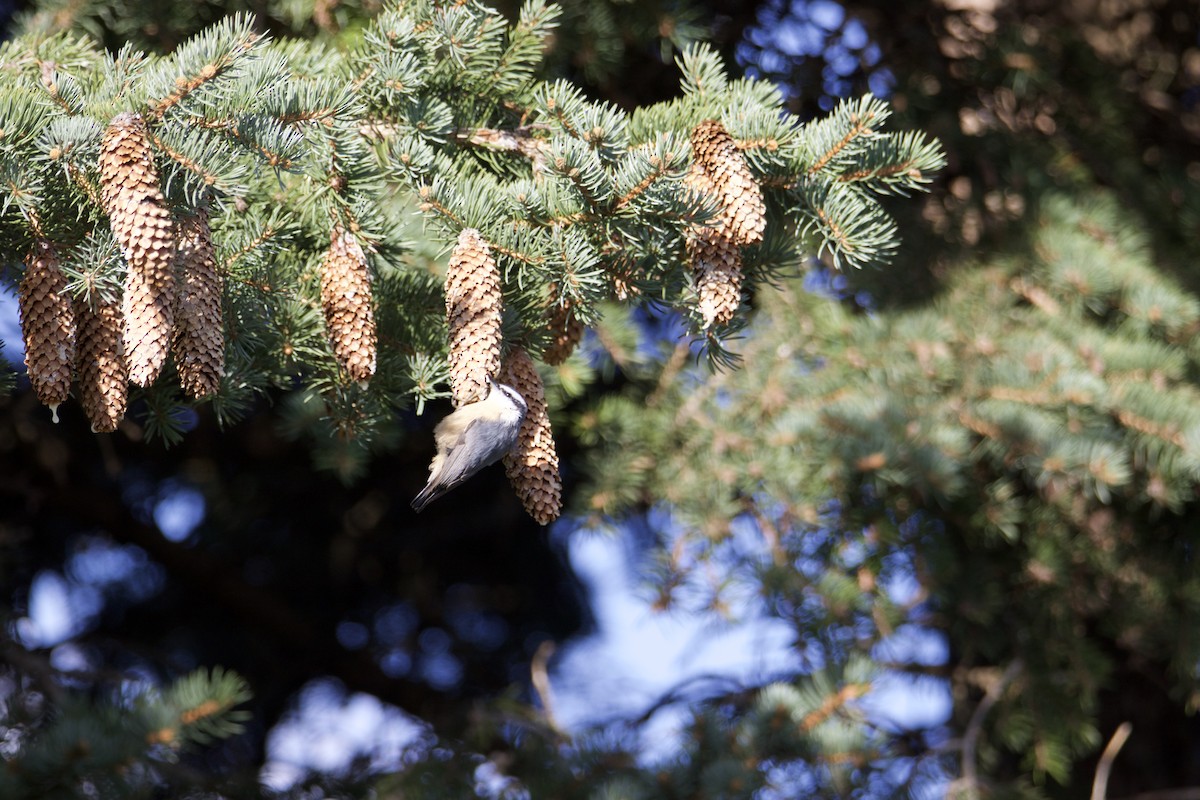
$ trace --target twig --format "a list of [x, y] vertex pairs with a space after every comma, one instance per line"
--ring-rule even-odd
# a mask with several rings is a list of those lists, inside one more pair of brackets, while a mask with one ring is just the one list
[[[788, 680], [789, 675], [782, 673], [769, 677], [761, 683], [753, 685], [744, 684], [738, 679], [722, 673], [704, 673], [685, 678], [654, 701], [639, 715], [631, 720], [623, 714], [601, 722], [600, 728], [618, 724], [627, 724], [637, 728], [645, 725], [660, 711], [680, 703], [686, 703], [691, 707], [702, 703], [715, 705], [728, 703], [743, 704], [752, 699], [768, 685]], [[696, 694], [696, 688], [711, 685], [718, 688], [722, 683], [727, 687], [708, 692], [701, 691]]]
[[1101, 755], [1095, 773], [1092, 787], [1091, 800], [1105, 800], [1108, 780], [1116, 757], [1132, 732], [1132, 724], [1126, 720], [1118, 726]]
[[948, 796], [956, 788], [962, 788], [970, 798], [978, 798], [978, 777], [976, 761], [977, 748], [984, 720], [989, 711], [999, 700], [1010, 683], [1015, 679], [1022, 669], [1022, 663], [1019, 658], [1011, 662], [999, 679], [990, 686], [969, 720], [965, 734], [962, 740], [961, 755], [961, 767], [962, 777], [952, 783], [948, 790]]
[[5, 640], [0, 643], [0, 662], [10, 665], [16, 670], [30, 676], [36, 684], [54, 705], [60, 706], [66, 701], [66, 691], [56, 678], [56, 671], [47, 658], [29, 651], [19, 644]]
[[828, 719], [839, 710], [843, 708], [851, 701], [866, 694], [871, 688], [871, 683], [849, 683], [825, 699], [819, 707], [808, 714], [801, 720], [800, 729], [806, 733]]
[[550, 728], [558, 734], [563, 736], [567, 735], [558, 722], [554, 713], [554, 703], [548, 671], [548, 662], [557, 647], [552, 640], [547, 639], [540, 644], [534, 654], [531, 663], [531, 681], [541, 703], [546, 722]]
[[603, 325], [596, 325], [593, 330], [602, 347], [606, 350], [618, 368], [625, 372], [629, 371], [629, 354], [624, 347], [619, 344], [607, 331]]
[[757, 523], [760, 531], [770, 551], [773, 563], [778, 566], [786, 564], [788, 559], [785, 551], [781, 544], [781, 539], [779, 528], [764, 514], [759, 506], [751, 499], [747, 498], [745, 502], [745, 508], [753, 516]]
[[547, 172], [546, 160], [548, 145], [547, 141], [533, 136], [534, 126], [525, 126], [514, 130], [478, 128], [457, 130], [454, 135], [461, 142], [488, 149], [518, 153], [531, 161], [535, 172]]
[[1144, 792], [1124, 797], [1118, 800], [1200, 800], [1200, 787], [1182, 787]]
[[655, 388], [648, 397], [646, 401], [647, 406], [652, 407], [659, 405], [668, 389], [687, 361], [690, 353], [690, 344], [686, 339], [677, 343], [671, 355], [665, 364]]
[[853, 118], [854, 127], [845, 134], [843, 138], [832, 147], [808, 168], [808, 173], [813, 174], [821, 170], [843, 149], [853, 140], [864, 133], [870, 131], [870, 125], [877, 116], [873, 114], [868, 114], [863, 118]]

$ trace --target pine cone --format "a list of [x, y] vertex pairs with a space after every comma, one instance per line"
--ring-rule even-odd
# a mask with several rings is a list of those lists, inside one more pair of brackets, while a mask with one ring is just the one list
[[94, 309], [86, 300], [76, 301], [75, 310], [78, 325], [76, 366], [79, 382], [80, 400], [94, 432], [110, 432], [115, 430], [126, 411], [128, 373], [122, 351], [122, 328], [121, 309], [118, 304], [99, 301]]
[[494, 377], [500, 370], [501, 327], [503, 302], [499, 269], [491, 254], [489, 246], [476, 229], [463, 229], [449, 260], [445, 285], [447, 317], [449, 332], [449, 363], [453, 404], [460, 407], [487, 396], [489, 377]]
[[333, 230], [331, 244], [322, 266], [321, 277], [321, 299], [328, 332], [332, 342], [335, 355], [352, 380], [365, 385], [376, 371], [377, 343], [369, 267], [365, 253], [355, 237], [338, 224]]
[[507, 474], [525, 509], [535, 521], [544, 526], [557, 519], [561, 512], [561, 481], [557, 456], [541, 379], [532, 360], [523, 349], [514, 348], [505, 361], [499, 381], [517, 389], [527, 402], [528, 410], [515, 446], [503, 459]]
[[175, 331], [173, 354], [181, 386], [187, 395], [193, 398], [200, 398], [217, 393], [224, 368], [224, 343], [221, 298], [222, 294], [222, 278], [218, 271], [206, 211], [199, 211], [196, 215], [181, 218], [178, 230], [178, 260], [181, 280], [175, 318]]
[[549, 311], [548, 328], [554, 337], [543, 353], [543, 361], [550, 365], [559, 365], [566, 361], [582, 338], [585, 326], [576, 318], [572, 304], [553, 304]]
[[725, 210], [723, 222], [737, 245], [755, 244], [762, 241], [765, 228], [765, 205], [760, 186], [751, 173], [744, 157], [737, 148], [734, 140], [718, 120], [708, 120], [699, 124], [691, 133], [693, 161], [703, 169], [715, 189]]
[[57, 422], [57, 407], [69, 397], [72, 365], [75, 349], [75, 317], [72, 302], [67, 292], [67, 279], [60, 269], [57, 254], [49, 241], [38, 239], [26, 259], [26, 271], [19, 290], [19, 312], [25, 347], [25, 362], [34, 391], [40, 402], [50, 407], [55, 422]]
[[[698, 306], [706, 329], [716, 324], [725, 324], [734, 318], [741, 301], [741, 287], [743, 279], [741, 252], [728, 226], [722, 222], [712, 226], [694, 226], [688, 231], [686, 244], [699, 295]], [[715, 194], [716, 190], [707, 174], [695, 163], [685, 179], [685, 185], [697, 192]]]
[[625, 253], [618, 251], [608, 272], [611, 282], [613, 297], [622, 302], [627, 302], [640, 296], [641, 292], [634, 279], [637, 269], [637, 264]]
[[698, 305], [706, 329], [716, 324], [726, 324], [734, 318], [741, 301], [741, 287], [743, 279], [741, 251], [723, 232], [710, 228], [702, 228], [699, 233], [688, 240], [688, 249], [699, 295]]
[[175, 286], [173, 267], [175, 252], [173, 222], [161, 190], [144, 121], [138, 114], [124, 112], [113, 119], [103, 135], [99, 163], [102, 200], [113, 232], [128, 265], [122, 305], [124, 349], [131, 381], [146, 387], [156, 379], [167, 359], [172, 334]]

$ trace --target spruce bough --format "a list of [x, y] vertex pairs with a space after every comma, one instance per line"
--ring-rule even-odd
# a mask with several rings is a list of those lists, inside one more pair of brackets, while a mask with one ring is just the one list
[[[888, 107], [875, 97], [846, 102], [819, 123], [804, 125], [782, 112], [777, 88], [762, 82], [728, 79], [715, 53], [700, 45], [682, 54], [680, 97], [631, 112], [588, 100], [570, 83], [536, 78], [543, 46], [560, 13], [555, 6], [528, 2], [515, 23], [480, 5], [410, 2], [389, 6], [346, 51], [264, 37], [251, 16], [232, 16], [161, 57], [123, 49], [113, 55], [73, 36], [17, 38], [0, 49], [1, 155], [8, 165], [0, 245], [12, 261], [31, 260], [48, 245], [61, 255], [67, 292], [91, 312], [118, 301], [124, 327], [117, 349], [93, 355], [103, 363], [122, 360], [133, 385], [129, 399], [117, 398], [111, 380], [88, 406], [104, 431], [142, 396], [146, 430], [169, 441], [180, 435], [178, 406], [211, 401], [221, 423], [236, 421], [270, 387], [296, 388], [321, 402], [323, 429], [359, 454], [338, 464], [351, 474], [396, 425], [393, 411], [445, 395], [453, 351], [440, 309], [445, 253], [466, 229], [477, 230], [502, 275], [504, 354], [515, 347], [559, 361], [610, 300], [679, 308], [713, 360], [731, 360], [722, 343], [744, 324], [747, 298], [760, 283], [792, 270], [805, 255], [823, 251], [837, 264], [860, 265], [885, 258], [897, 237], [877, 195], [918, 189], [943, 162], [936, 141], [882, 132]], [[176, 314], [181, 296], [196, 298], [195, 273], [185, 273], [189, 221], [201, 213], [207, 218], [216, 275], [205, 275], [205, 293], [220, 287], [221, 314]], [[196, 355], [170, 366], [171, 343], [205, 341], [204, 378], [194, 376]], [[416, 213], [440, 254], [404, 244]], [[709, 176], [712, 192], [690, 190], [686, 176], [693, 161]], [[748, 225], [733, 249], [716, 232]], [[704, 254], [719, 251], [737, 258], [718, 265]], [[117, 256], [100, 258], [106, 240]], [[89, 371], [75, 363], [77, 382]]]
[[[481, 5], [417, 1], [390, 6], [344, 51], [263, 36], [250, 16], [233, 16], [160, 57], [126, 48], [112, 54], [81, 38], [24, 36], [0, 47], [1, 249], [11, 261], [40, 268], [19, 292], [37, 322], [26, 328], [27, 349], [47, 372], [39, 398], [61, 403], [69, 368], [75, 396], [96, 432], [114, 431], [131, 408], [148, 434], [170, 442], [183, 434], [178, 407], [205, 402], [223, 425], [239, 421], [260, 393], [287, 389], [316, 402], [282, 403], [282, 413], [303, 417], [314, 404], [324, 410], [313, 444], [317, 451], [352, 445], [332, 462], [349, 478], [400, 429], [395, 411], [454, 393], [456, 403], [487, 377], [502, 378], [522, 391], [532, 410], [505, 468], [527, 512], [543, 525], [562, 513], [562, 489], [543, 364], [566, 361], [585, 331], [616, 305], [675, 308], [715, 364], [734, 361], [723, 343], [745, 326], [750, 298], [763, 283], [792, 274], [812, 254], [852, 268], [883, 261], [897, 244], [896, 229], [878, 196], [919, 190], [944, 160], [936, 141], [885, 132], [888, 106], [873, 96], [842, 103], [824, 120], [805, 125], [784, 112], [780, 92], [769, 83], [729, 79], [714, 51], [699, 45], [682, 54], [679, 97], [631, 112], [589, 100], [571, 83], [537, 78], [542, 48], [559, 14], [550, 4], [527, 2], [515, 24]], [[244, 692], [232, 677], [199, 688], [176, 720], [112, 741], [112, 755], [86, 769], [106, 773], [136, 757], [144, 745], [172, 744], [202, 709], [216, 708], [224, 723]], [[764, 693], [752, 722], [794, 717], [805, 734], [831, 717], [829, 699], [852, 698], [864, 677], [850, 670], [817, 678], [802, 696]], [[466, 306], [457, 307], [453, 290], [462, 261], [485, 264], [487, 277], [470, 272]], [[757, 768], [722, 760], [732, 782], [750, 780]], [[236, 728], [224, 724], [200, 732], [223, 737]]]

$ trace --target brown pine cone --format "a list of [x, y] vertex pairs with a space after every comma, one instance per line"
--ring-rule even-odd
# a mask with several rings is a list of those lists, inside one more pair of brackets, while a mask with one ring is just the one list
[[526, 511], [541, 525], [547, 525], [557, 519], [561, 512], [561, 498], [562, 488], [557, 455], [546, 404], [543, 383], [533, 361], [523, 349], [513, 348], [504, 363], [499, 381], [515, 388], [526, 400], [528, 410], [519, 432], [516, 445], [503, 459], [507, 474]]
[[701, 167], [711, 182], [725, 211], [723, 223], [736, 244], [741, 245], [761, 243], [765, 227], [765, 205], [761, 188], [751, 173], [744, 157], [723, 125], [718, 120], [706, 120], [693, 129], [691, 136], [693, 161]]
[[370, 271], [365, 253], [355, 237], [339, 224], [332, 231], [331, 244], [322, 266], [321, 277], [321, 296], [326, 325], [337, 360], [353, 380], [364, 386], [376, 372], [377, 338], [374, 318]]
[[[719, 223], [711, 226], [694, 226], [688, 231], [686, 245], [698, 292], [698, 306], [706, 329], [716, 324], [725, 324], [734, 318], [741, 301], [741, 287], [743, 280], [741, 252], [727, 225]], [[685, 181], [685, 185], [697, 192], [711, 194], [717, 193], [706, 172], [694, 164]]]
[[94, 309], [85, 299], [76, 301], [75, 310], [78, 327], [76, 368], [78, 376], [80, 400], [94, 432], [110, 432], [115, 430], [126, 411], [128, 373], [122, 353], [122, 331], [121, 308], [117, 303], [105, 303], [97, 298]]
[[549, 310], [547, 325], [553, 336], [553, 341], [543, 350], [543, 361], [550, 365], [559, 365], [567, 360], [582, 338], [585, 326], [576, 318], [572, 304], [553, 304]]
[[99, 164], [102, 200], [115, 238], [121, 248], [128, 268], [122, 299], [123, 339], [130, 380], [141, 386], [147, 386], [157, 378], [168, 356], [173, 328], [175, 285], [173, 266], [175, 255], [175, 239], [171, 215], [161, 191], [145, 124], [140, 115], [125, 111], [114, 118], [102, 136]]
[[445, 290], [449, 341], [449, 363], [453, 404], [461, 407], [486, 396], [489, 388], [488, 381], [500, 371], [501, 328], [503, 304], [500, 273], [487, 243], [475, 229], [463, 229], [448, 262]]
[[743, 280], [742, 263], [740, 250], [722, 233], [706, 227], [700, 234], [688, 240], [688, 248], [699, 296], [698, 305], [706, 329], [716, 324], [726, 324], [734, 318], [741, 301], [741, 288]]
[[69, 397], [72, 365], [74, 359], [76, 326], [73, 305], [67, 291], [67, 278], [61, 271], [57, 254], [52, 244], [39, 238], [26, 258], [26, 270], [19, 289], [19, 313], [25, 348], [25, 362], [34, 391], [40, 402], [50, 407], [55, 422], [57, 422], [57, 407]]
[[217, 393], [224, 370], [224, 342], [222, 312], [222, 277], [218, 272], [207, 212], [202, 210], [193, 216], [181, 217], [178, 229], [178, 263], [180, 271], [180, 284], [175, 319], [175, 335], [173, 345], [173, 355], [182, 388], [189, 397], [200, 398]]

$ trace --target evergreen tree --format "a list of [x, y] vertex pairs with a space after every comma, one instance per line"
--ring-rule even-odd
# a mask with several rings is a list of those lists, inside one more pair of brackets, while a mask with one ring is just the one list
[[[28, 584], [31, 564], [61, 559], [66, 522], [83, 507], [233, 617], [206, 628], [189, 609], [190, 651], [253, 672], [256, 629], [280, 648], [431, 723], [403, 766], [295, 787], [295, 796], [767, 797], [917, 794], [1071, 796], [1122, 795], [1194, 785], [1195, 605], [1196, 298], [1186, 265], [1196, 254], [1196, 18], [1164, 2], [1151, 20], [1134, 0], [1093, 21], [1083, 2], [1033, 10], [1018, 2], [913, 11], [863, 0], [824, 30], [830, 43], [859, 23], [885, 54], [854, 46], [855, 66], [783, 59], [766, 37], [738, 49], [764, 81], [730, 80], [717, 51], [694, 41], [712, 10], [672, 5], [527, 5], [507, 18], [471, 4], [282, 4], [253, 19], [199, 4], [161, 21], [88, 2], [44, 7], [0, 54], [4, 205], [0, 235], [20, 295], [33, 393], [16, 393], [14, 403], [56, 405], [66, 427], [84, 410], [111, 462], [133, 465], [166, 442], [211, 498], [199, 548], [164, 542], [143, 504], [94, 490], [91, 472], [20, 431], [51, 430], [47, 419], [12, 423], [5, 450], [62, 505], [43, 523], [16, 509], [1, 565]], [[637, 718], [567, 735], [539, 705], [504, 693], [472, 667], [463, 696], [382, 674], [375, 649], [349, 653], [310, 620], [324, 617], [312, 588], [329, 587], [337, 621], [402, 596], [440, 615], [432, 553], [486, 540], [450, 538], [474, 516], [502, 518], [518, 501], [487, 486], [483, 511], [446, 510], [423, 530], [398, 519], [382, 467], [399, 450], [419, 474], [433, 439], [412, 414], [470, 402], [499, 369], [550, 408], [507, 471], [526, 510], [541, 523], [558, 514], [558, 463], [567, 467], [566, 505], [590, 529], [640, 525], [651, 533], [646, 579], [660, 611], [685, 608], [723, 619], [746, 605], [789, 623], [805, 665], [763, 685], [716, 691], [681, 686]], [[278, 665], [253, 681], [254, 716], [238, 718], [245, 687], [224, 672], [192, 674], [163, 659], [159, 691], [103, 674], [76, 674], [9, 640], [5, 796], [254, 796], [255, 780], [190, 747], [277, 715], [303, 665]], [[261, 541], [243, 541], [277, 511], [218, 472], [238, 460], [207, 420], [258, 444], [263, 470], [246, 484], [295, 493], [301, 451], [351, 484], [323, 483], [334, 513], [308, 508], [331, 535], [272, 529]], [[894, 671], [944, 680], [955, 703], [948, 727], [900, 731], [873, 718], [863, 700]], [[646, 722], [668, 707], [688, 707], [684, 743], [669, 761], [638, 760]], [[947, 664], [921, 665], [888, 657], [897, 630], [937, 629], [950, 645]], [[903, 132], [888, 133], [889, 105], [862, 92], [883, 62], [893, 70]], [[950, 168], [927, 201], [883, 198], [924, 188], [944, 162], [926, 127], [947, 142]], [[729, 55], [750, 15], [743, 9], [714, 32]], [[807, 7], [765, 2], [759, 19], [778, 26]], [[503, 657], [533, 668], [536, 695], [546, 655], [514, 648]], [[394, 560], [388, 521], [424, 544]], [[131, 617], [108, 625], [135, 643], [156, 636]], [[252, 571], [289, 550], [288, 576]], [[124, 468], [127, 497], [156, 485]], [[279, 603], [284, 580], [304, 585], [299, 603]], [[76, 405], [64, 396], [64, 363], [74, 363]], [[1140, 110], [1174, 105], [1175, 113], [1145, 125]], [[655, 41], [680, 59], [648, 57], [637, 47]], [[644, 81], [639, 108], [629, 104], [631, 70]], [[805, 124], [781, 110], [831, 109]], [[12, 489], [34, 516], [48, 506]], [[279, 446], [272, 424], [305, 446]]]

